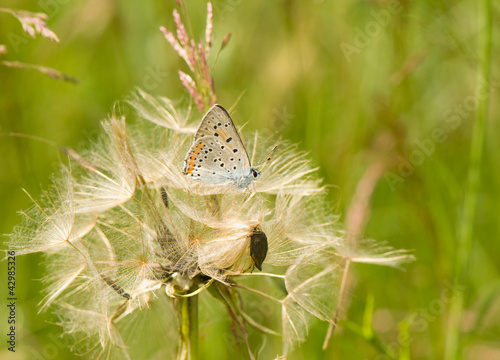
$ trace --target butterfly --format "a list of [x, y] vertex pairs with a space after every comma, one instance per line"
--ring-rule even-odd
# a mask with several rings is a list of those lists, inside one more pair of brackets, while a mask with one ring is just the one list
[[250, 185], [261, 173], [251, 166], [249, 157], [236, 128], [229, 114], [221, 105], [215, 104], [208, 111], [204, 116], [195, 135], [193, 143], [186, 156], [184, 163], [183, 173], [195, 180], [208, 185], [224, 185], [229, 184], [234, 186], [239, 189], [247, 189]]

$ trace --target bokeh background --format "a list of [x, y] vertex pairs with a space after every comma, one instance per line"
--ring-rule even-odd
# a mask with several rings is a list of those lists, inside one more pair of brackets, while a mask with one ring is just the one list
[[[362, 238], [381, 240], [397, 248], [412, 249], [416, 260], [400, 269], [361, 265], [353, 266], [341, 323], [326, 352], [320, 350], [328, 324], [314, 322], [307, 342], [298, 347], [290, 359], [389, 359], [379, 351], [383, 346], [398, 359], [450, 359], [485, 360], [500, 359], [500, 182], [499, 99], [500, 89], [499, 36], [500, 4], [493, 1], [491, 12], [493, 19], [491, 85], [488, 91], [480, 79], [481, 59], [480, 42], [487, 32], [478, 1], [426, 0], [421, 1], [363, 0], [333, 1], [264, 0], [214, 0], [214, 44], [211, 61], [218, 102], [229, 108], [242, 96], [233, 114], [236, 123], [295, 142], [310, 155], [329, 187], [331, 205], [343, 222], [365, 179], [373, 185]], [[50, 27], [60, 37], [60, 44], [43, 38], [31, 39], [11, 15], [0, 13], [0, 41], [8, 50], [0, 59], [52, 67], [78, 79], [78, 85], [53, 79], [34, 70], [22, 70], [0, 66], [0, 133], [13, 132], [34, 135], [77, 150], [84, 147], [101, 132], [100, 123], [112, 110], [116, 101], [125, 99], [136, 87], [178, 101], [179, 107], [188, 105], [188, 96], [178, 80], [177, 70], [187, 68], [158, 30], [160, 25], [175, 29], [171, 14], [176, 5], [174, 0], [127, 1], [3, 0], [0, 7], [48, 13]], [[31, 206], [23, 187], [36, 199], [65, 158], [55, 147], [32, 140], [1, 135], [0, 140], [0, 233], [9, 234], [20, 219], [16, 212]], [[16, 355], [9, 353], [1, 340], [1, 359], [73, 359], [51, 313], [37, 314], [44, 271], [39, 254], [17, 258], [18, 335]], [[479, 100], [486, 91], [490, 98], [475, 217], [463, 218], [464, 200], [469, 194], [466, 186], [473, 129]], [[243, 355], [223, 335], [232, 333], [222, 306], [218, 318], [200, 326], [200, 349], [204, 358], [232, 359]], [[464, 223], [473, 224], [472, 246], [466, 251], [465, 276], [456, 282], [459, 229]], [[187, 3], [193, 34], [203, 36], [207, 6], [204, 0]], [[280, 352], [254, 331], [251, 340], [260, 359], [272, 358]], [[464, 315], [457, 320], [452, 305], [456, 295], [464, 297]], [[2, 304], [6, 303], [6, 262], [2, 262], [0, 280]], [[217, 56], [217, 52], [226, 33], [233, 34], [228, 46]], [[0, 309], [2, 335], [7, 329], [6, 306]], [[460, 331], [459, 345], [450, 347], [450, 334]], [[124, 114], [132, 113], [124, 104]]]

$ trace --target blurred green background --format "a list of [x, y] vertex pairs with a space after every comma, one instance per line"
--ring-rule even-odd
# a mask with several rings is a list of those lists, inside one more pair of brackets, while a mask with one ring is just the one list
[[[478, 92], [485, 89], [478, 80], [480, 72], [480, 39], [486, 32], [477, 1], [384, 1], [214, 0], [214, 45], [211, 61], [218, 102], [228, 108], [244, 93], [234, 111], [235, 122], [297, 143], [321, 169], [333, 208], [344, 219], [360, 181], [372, 164], [383, 163], [385, 167], [372, 195], [364, 237], [384, 241], [397, 248], [412, 249], [417, 261], [404, 266], [404, 271], [367, 265], [354, 265], [348, 297], [344, 303], [345, 319], [326, 352], [320, 350], [328, 324], [314, 323], [307, 341], [292, 354], [290, 359], [383, 359], [370, 337], [369, 318], [374, 334], [400, 359], [444, 359], [450, 329], [458, 327], [461, 334], [456, 358], [471, 360], [500, 359], [500, 223], [499, 219], [500, 187], [499, 95], [500, 91], [499, 35], [500, 3], [493, 2], [493, 33], [490, 101], [477, 201], [477, 211], [473, 219], [462, 219], [473, 125], [476, 115]], [[101, 132], [99, 123], [111, 112], [114, 102], [126, 98], [135, 87], [188, 104], [176, 71], [187, 68], [158, 30], [160, 24], [174, 30], [171, 12], [176, 5], [174, 0], [132, 2], [101, 0], [73, 1], [2, 0], [1, 7], [48, 13], [50, 27], [60, 37], [60, 44], [43, 38], [31, 39], [11, 15], [0, 13], [0, 44], [6, 44], [7, 52], [0, 59], [49, 66], [79, 79], [78, 85], [54, 80], [36, 71], [0, 67], [0, 133], [13, 132], [35, 135], [78, 150]], [[54, 148], [32, 140], [0, 136], [0, 233], [7, 235], [20, 220], [16, 212], [31, 206], [23, 188], [37, 198], [65, 157]], [[0, 353], [1, 359], [75, 359], [58, 338], [60, 329], [50, 313], [37, 315], [37, 303], [42, 299], [40, 278], [44, 275], [40, 254], [17, 258], [18, 335], [16, 355], [7, 352], [2, 339]], [[229, 323], [223, 319], [200, 329], [203, 358], [233, 359], [245, 353], [230, 349], [220, 333], [230, 331]], [[464, 221], [473, 221], [473, 236], [464, 281], [455, 284], [459, 225]], [[193, 32], [203, 37], [206, 3], [194, 0], [188, 6]], [[454, 319], [448, 295], [453, 283], [464, 296], [463, 319]], [[2, 304], [6, 303], [6, 262], [2, 262], [0, 279]], [[223, 38], [229, 32], [233, 34], [229, 45], [215, 58]], [[2, 334], [7, 328], [6, 306], [0, 308]], [[278, 354], [278, 347], [271, 352], [262, 351], [259, 358], [270, 358]], [[256, 354], [263, 340], [253, 333]]]

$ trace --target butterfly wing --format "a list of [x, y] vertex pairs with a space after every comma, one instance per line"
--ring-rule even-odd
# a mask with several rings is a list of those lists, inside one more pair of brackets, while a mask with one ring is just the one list
[[184, 173], [196, 179], [206, 183], [222, 184], [229, 183], [243, 176], [248, 176], [251, 170], [249, 158], [245, 148], [231, 118], [225, 109], [221, 106], [216, 104], [206, 113], [201, 122], [192, 145], [185, 159]]
[[194, 179], [209, 184], [224, 184], [234, 182], [234, 177], [231, 169], [225, 160], [223, 160], [221, 147], [225, 147], [219, 138], [211, 136], [205, 136], [194, 142], [185, 160], [184, 174], [190, 176]]

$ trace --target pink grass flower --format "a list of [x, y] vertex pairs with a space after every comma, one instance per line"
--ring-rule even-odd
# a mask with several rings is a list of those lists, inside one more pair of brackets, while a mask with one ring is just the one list
[[167, 40], [178, 54], [185, 61], [192, 73], [192, 77], [181, 71], [179, 73], [181, 82], [195, 102], [196, 106], [202, 114], [211, 106], [216, 103], [216, 97], [214, 89], [214, 82], [210, 75], [210, 70], [208, 62], [210, 50], [212, 45], [211, 40], [213, 25], [213, 8], [210, 1], [207, 6], [207, 19], [204, 42], [201, 40], [197, 43], [188, 33], [177, 10], [173, 10], [173, 16], [176, 27], [175, 36], [173, 31], [169, 31], [164, 27], [159, 27]]

